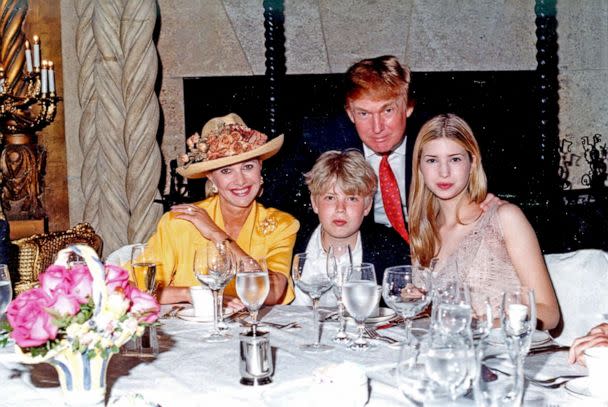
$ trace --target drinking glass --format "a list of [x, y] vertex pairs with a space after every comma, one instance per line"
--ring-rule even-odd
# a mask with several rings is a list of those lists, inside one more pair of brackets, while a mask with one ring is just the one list
[[239, 261], [238, 266], [238, 270], [236, 276], [236, 287], [237, 295], [250, 312], [252, 323], [252, 330], [255, 334], [257, 330], [257, 318], [259, 309], [261, 308], [268, 295], [270, 287], [269, 277], [265, 258], [259, 259], [257, 261], [249, 257]]
[[445, 334], [456, 334], [468, 337], [471, 333], [472, 312], [470, 292], [468, 286], [454, 281], [447, 284], [441, 289], [435, 289], [433, 296], [433, 306], [435, 309], [434, 315], [435, 319], [432, 323], [434, 329], [438, 329]]
[[[134, 244], [131, 249], [131, 270], [132, 274], [131, 278], [135, 283], [138, 289], [149, 294], [153, 295], [156, 287], [156, 259], [155, 254], [147, 244]], [[156, 326], [150, 326], [145, 328], [144, 332], [141, 336], [137, 336], [127, 343], [123, 350], [125, 354], [137, 356], [152, 355], [157, 355], [159, 352], [159, 347]], [[68, 267], [71, 269], [86, 266], [86, 264], [81, 257], [74, 254], [68, 260]]]
[[218, 328], [218, 292], [223, 289], [234, 276], [236, 272], [236, 267], [233, 255], [225, 244], [219, 243], [208, 242], [203, 246], [199, 246], [195, 248], [193, 270], [197, 279], [212, 291], [214, 303], [213, 331], [209, 335], [202, 340], [211, 343], [227, 341], [231, 336], [230, 334], [221, 332]]
[[501, 349], [482, 340], [476, 350], [477, 356], [477, 368], [475, 378], [473, 384], [473, 392], [476, 406], [481, 407], [508, 407], [521, 405], [523, 393], [523, 386], [519, 387], [516, 373], [517, 367], [514, 361], [507, 352], [497, 353], [497, 349]]
[[402, 346], [400, 352], [395, 374], [397, 386], [409, 402], [413, 405], [423, 405], [427, 397], [427, 391], [429, 390], [428, 379], [425, 372], [425, 367], [422, 361], [424, 358], [420, 352], [420, 348], [409, 346]]
[[404, 345], [412, 345], [414, 340], [411, 335], [411, 330], [412, 318], [424, 310], [429, 304], [431, 300], [432, 287], [430, 270], [425, 268], [408, 265], [403, 265], [386, 268], [384, 275], [382, 286], [382, 295], [386, 304], [394, 310], [402, 315], [404, 320], [405, 336]]
[[523, 360], [527, 354], [530, 348], [533, 332], [535, 331], [537, 319], [534, 289], [526, 287], [521, 288], [503, 293], [503, 297], [501, 313], [501, 326], [509, 349], [515, 357], [516, 355]]
[[359, 265], [353, 265], [347, 280], [343, 286], [343, 298], [344, 304], [349, 313], [357, 323], [358, 331], [358, 337], [349, 347], [350, 350], [357, 351], [366, 351], [371, 347], [367, 340], [363, 337], [365, 319], [369, 317], [378, 303], [379, 292], [377, 288], [376, 276], [374, 266], [369, 263], [362, 263]]
[[535, 295], [533, 289], [526, 287], [521, 287], [520, 289], [504, 292], [503, 296], [501, 312], [501, 326], [507, 348], [512, 359], [516, 365], [516, 371], [517, 387], [523, 387], [524, 383], [524, 360], [530, 348], [532, 337], [536, 327], [537, 318], [536, 313]]
[[8, 305], [12, 299], [12, 289], [10, 276], [7, 264], [0, 264], [0, 320], [5, 312]]
[[312, 301], [314, 332], [314, 343], [300, 345], [300, 349], [310, 352], [316, 352], [325, 351], [333, 348], [332, 346], [324, 344], [320, 344], [319, 319], [318, 306], [320, 297], [333, 286], [328, 274], [323, 259], [317, 258], [307, 253], [294, 254], [292, 269], [292, 277], [294, 282], [299, 289], [310, 297]]
[[487, 337], [493, 327], [495, 314], [490, 298], [487, 296], [482, 296], [474, 310], [474, 314], [471, 323], [471, 330], [473, 339], [479, 343]]
[[332, 340], [337, 343], [349, 343], [350, 341], [346, 332], [346, 319], [344, 313], [345, 308], [342, 298], [342, 288], [352, 265], [352, 253], [349, 245], [333, 245], [329, 247], [327, 255], [327, 273], [333, 284], [332, 289], [337, 301], [339, 320], [339, 327], [338, 331]]
[[154, 254], [147, 244], [135, 244], [131, 250], [131, 266], [134, 280], [138, 288], [142, 291], [150, 294], [154, 291], [156, 275], [156, 259]]
[[447, 334], [436, 332], [430, 336], [426, 353], [425, 368], [426, 374], [430, 381], [429, 384], [435, 399], [448, 396], [451, 400], [455, 400], [460, 396], [465, 394], [470, 388], [471, 380], [475, 374], [475, 361], [474, 352], [469, 342], [459, 335]]

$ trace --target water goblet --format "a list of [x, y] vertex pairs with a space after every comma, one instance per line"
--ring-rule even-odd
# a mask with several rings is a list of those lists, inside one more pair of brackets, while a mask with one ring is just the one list
[[471, 331], [473, 339], [479, 343], [487, 338], [493, 326], [495, 313], [490, 298], [482, 295], [476, 306], [474, 306], [474, 314], [471, 323]]
[[431, 300], [432, 287], [430, 270], [420, 267], [408, 265], [402, 265], [387, 268], [384, 274], [382, 286], [382, 295], [386, 304], [401, 315], [404, 319], [405, 337], [404, 346], [411, 346], [414, 341], [411, 334], [411, 330], [412, 318], [424, 310], [429, 304]]
[[359, 265], [353, 265], [346, 281], [343, 286], [343, 299], [346, 309], [356, 322], [358, 329], [358, 337], [350, 344], [349, 349], [355, 351], [367, 351], [371, 346], [363, 336], [365, 319], [370, 316], [377, 304], [379, 299], [379, 292], [377, 288], [376, 276], [374, 266], [369, 263], [362, 263]]
[[299, 289], [310, 297], [312, 301], [314, 333], [314, 342], [311, 344], [304, 344], [300, 345], [300, 349], [309, 352], [317, 352], [326, 351], [333, 348], [332, 346], [320, 343], [320, 327], [318, 307], [320, 297], [332, 287], [332, 282], [329, 277], [324, 263], [324, 259], [314, 257], [307, 253], [294, 254], [292, 269], [292, 277], [294, 282]]
[[131, 267], [133, 276], [132, 276], [137, 286], [141, 291], [151, 294], [155, 290], [156, 270], [156, 260], [155, 255], [147, 244], [134, 244], [131, 250]]
[[429, 387], [432, 389], [433, 397], [439, 399], [446, 396], [452, 400], [456, 400], [460, 396], [465, 394], [469, 390], [471, 383], [471, 379], [474, 378], [476, 366], [474, 352], [469, 342], [459, 335], [447, 334], [439, 332], [433, 332], [429, 338], [428, 347], [426, 352], [425, 367], [425, 371], [426, 375], [429, 379]]
[[248, 257], [238, 262], [238, 268], [236, 276], [236, 291], [238, 296], [250, 313], [252, 321], [252, 332], [256, 334], [258, 321], [257, 322], [258, 311], [262, 306], [268, 295], [270, 287], [269, 277], [265, 258], [258, 259], [257, 261], [252, 258]]
[[440, 289], [435, 289], [433, 296], [433, 304], [435, 320], [432, 324], [433, 328], [441, 331], [446, 334], [457, 334], [466, 337], [471, 335], [472, 312], [470, 291], [467, 285], [456, 282], [452, 282]]
[[503, 347], [496, 347], [495, 344], [491, 345], [482, 339], [476, 349], [476, 359], [477, 363], [475, 375], [473, 383], [473, 392], [476, 405], [480, 407], [503, 407], [520, 406], [523, 394], [523, 387], [518, 382], [516, 373], [517, 367], [515, 361], [505, 351], [497, 353], [497, 349], [506, 349]]
[[339, 327], [338, 331], [332, 341], [344, 344], [351, 342], [346, 332], [346, 319], [344, 313], [345, 309], [342, 297], [342, 288], [352, 265], [352, 253], [349, 245], [333, 245], [329, 247], [327, 254], [327, 273], [333, 283], [332, 290], [336, 298], [338, 307]]
[[5, 312], [8, 306], [12, 299], [12, 290], [10, 274], [8, 268], [7, 264], [0, 264], [0, 320]]
[[398, 387], [409, 402], [413, 405], [423, 405], [427, 398], [427, 392], [429, 388], [428, 384], [429, 380], [425, 372], [425, 367], [423, 361], [424, 357], [421, 353], [420, 348], [409, 346], [402, 346], [400, 352], [395, 373], [395, 377]]
[[207, 242], [206, 245], [197, 246], [195, 249], [193, 270], [197, 279], [212, 291], [214, 303], [213, 331], [202, 340], [211, 343], [227, 341], [231, 336], [229, 333], [222, 333], [218, 328], [218, 311], [219, 291], [225, 287], [234, 276], [236, 272], [236, 267], [234, 257], [226, 245], [222, 243]]

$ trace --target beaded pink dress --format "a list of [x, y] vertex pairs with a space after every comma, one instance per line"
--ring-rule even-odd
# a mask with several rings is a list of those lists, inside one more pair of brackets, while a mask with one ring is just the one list
[[475, 311], [482, 309], [484, 299], [488, 297], [494, 310], [498, 308], [502, 300], [502, 292], [520, 288], [521, 284], [506, 248], [503, 233], [497, 212], [498, 205], [496, 205], [482, 214], [469, 234], [467, 234], [452, 254], [438, 264], [435, 273], [434, 284], [439, 285], [456, 280], [467, 284], [470, 288], [472, 305]]

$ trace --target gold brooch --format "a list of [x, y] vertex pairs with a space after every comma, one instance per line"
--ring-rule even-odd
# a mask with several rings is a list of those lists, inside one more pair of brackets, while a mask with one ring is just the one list
[[276, 219], [273, 217], [269, 217], [265, 219], [261, 221], [260, 221], [257, 228], [259, 233], [265, 236], [271, 233], [276, 229], [277, 223]]

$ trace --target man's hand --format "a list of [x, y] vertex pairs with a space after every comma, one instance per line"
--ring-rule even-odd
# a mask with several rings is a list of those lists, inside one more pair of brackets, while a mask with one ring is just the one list
[[493, 194], [492, 193], [488, 193], [485, 199], [481, 204], [480, 202], [480, 207], [484, 212], [490, 209], [496, 205], [500, 206], [508, 202], [503, 200], [502, 200]]

